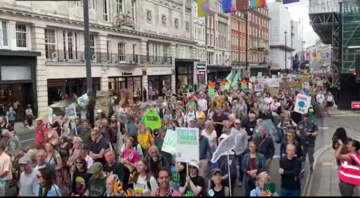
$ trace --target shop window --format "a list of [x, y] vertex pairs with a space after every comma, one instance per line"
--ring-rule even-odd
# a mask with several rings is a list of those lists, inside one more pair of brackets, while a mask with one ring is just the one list
[[187, 74], [188, 72], [188, 67], [181, 67], [180, 65], [177, 69], [177, 73], [180, 74]]

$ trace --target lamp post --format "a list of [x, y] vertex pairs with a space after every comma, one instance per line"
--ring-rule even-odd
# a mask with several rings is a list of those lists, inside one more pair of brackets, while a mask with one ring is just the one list
[[285, 71], [287, 68], [287, 31], [284, 32], [285, 38]]

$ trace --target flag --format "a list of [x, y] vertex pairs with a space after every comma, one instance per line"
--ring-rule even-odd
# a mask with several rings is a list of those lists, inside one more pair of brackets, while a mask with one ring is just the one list
[[328, 58], [326, 59], [330, 58], [330, 53], [329, 52], [325, 52], [325, 58]]
[[285, 4], [296, 3], [300, 1], [301, 0], [283, 0], [283, 4]]
[[249, 4], [250, 9], [263, 8], [264, 8], [266, 4], [266, 0], [250, 0], [250, 6]]
[[197, 14], [199, 18], [209, 16], [210, 14], [210, 8], [209, 1], [211, 0], [198, 0], [197, 5]]
[[308, 52], [306, 52], [306, 56], [305, 54], [306, 58], [308, 58], [310, 57], [310, 53]]
[[322, 60], [322, 53], [318, 53], [318, 57], [317, 58], [318, 60]]
[[236, 1], [238, 0], [222, 0], [221, 4], [222, 6], [222, 11], [225, 13], [231, 13], [236, 11]]
[[316, 58], [317, 56], [316, 52], [313, 52], [312, 55], [313, 58]]

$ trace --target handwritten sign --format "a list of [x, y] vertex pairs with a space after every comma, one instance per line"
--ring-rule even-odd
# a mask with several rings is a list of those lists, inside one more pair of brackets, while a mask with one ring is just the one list
[[171, 130], [167, 130], [166, 133], [162, 148], [161, 150], [168, 153], [173, 154], [177, 153], [176, 152], [177, 146], [177, 133], [175, 131]]
[[257, 92], [263, 92], [264, 90], [264, 86], [262, 84], [258, 84], [254, 86], [254, 91]]
[[188, 163], [192, 162], [197, 163], [199, 162], [199, 129], [197, 128], [176, 128], [177, 140], [177, 148], [176, 146], [177, 154], [177, 161], [185, 162]]
[[305, 114], [307, 113], [311, 103], [311, 97], [310, 97], [302, 94], [298, 94], [296, 97], [296, 99], [294, 111], [299, 113], [301, 114]]

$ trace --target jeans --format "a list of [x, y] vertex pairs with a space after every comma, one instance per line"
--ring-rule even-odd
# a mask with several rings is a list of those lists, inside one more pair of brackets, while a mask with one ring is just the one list
[[300, 189], [294, 190], [289, 190], [282, 188], [281, 189], [281, 197], [299, 197], [301, 195], [301, 191]]
[[307, 161], [306, 160], [306, 155], [308, 155], [310, 167], [313, 167], [314, 159], [314, 151], [315, 147], [313, 146], [311, 146], [303, 145], [303, 162]]

